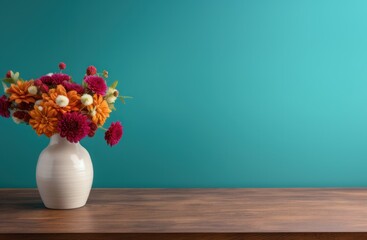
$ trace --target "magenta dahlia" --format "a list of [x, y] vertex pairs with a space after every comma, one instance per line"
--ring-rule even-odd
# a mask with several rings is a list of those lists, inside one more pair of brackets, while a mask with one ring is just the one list
[[67, 91], [75, 90], [78, 94], [82, 94], [84, 93], [84, 89], [81, 85], [67, 81], [63, 81], [61, 84], [64, 86]]
[[73, 112], [69, 113], [65, 113], [60, 119], [58, 123], [58, 130], [60, 134], [61, 137], [66, 137], [66, 139], [70, 142], [76, 143], [80, 141], [82, 139], [87, 136], [90, 131], [90, 129], [87, 116], [77, 112]]
[[105, 133], [105, 140], [106, 140], [108, 145], [112, 146], [117, 144], [119, 142], [123, 135], [123, 127], [120, 122], [114, 122], [116, 123], [111, 123], [110, 127], [108, 129]]
[[11, 117], [10, 116], [10, 110], [9, 112], [10, 102], [9, 103], [8, 99], [4, 94], [1, 98], [0, 96], [0, 116], [7, 118]]
[[88, 89], [97, 94], [104, 95], [106, 95], [105, 94], [107, 90], [107, 86], [105, 81], [103, 78], [96, 76], [88, 76], [83, 80], [86, 82]]

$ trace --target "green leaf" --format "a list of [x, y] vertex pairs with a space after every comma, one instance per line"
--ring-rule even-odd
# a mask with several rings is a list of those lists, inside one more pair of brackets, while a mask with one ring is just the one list
[[16, 82], [11, 78], [5, 78], [4, 77], [3, 82], [7, 83], [11, 83], [9, 84], [14, 83]]
[[110, 87], [114, 89], [116, 89], [117, 85], [118, 85], [118, 81], [116, 81], [118, 80], [114, 81]]
[[4, 91], [5, 94], [8, 87], [6, 83], [2, 82], [3, 87]]

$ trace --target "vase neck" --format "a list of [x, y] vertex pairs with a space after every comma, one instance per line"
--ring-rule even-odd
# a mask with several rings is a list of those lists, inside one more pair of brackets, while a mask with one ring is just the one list
[[66, 138], [62, 138], [59, 134], [55, 134], [51, 136], [49, 145], [60, 144], [79, 144], [79, 142], [77, 143], [73, 143], [69, 142]]

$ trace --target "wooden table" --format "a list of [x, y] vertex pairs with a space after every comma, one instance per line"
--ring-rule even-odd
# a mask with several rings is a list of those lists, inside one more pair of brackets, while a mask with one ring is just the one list
[[50, 239], [87, 239], [91, 240], [108, 239], [151, 239], [155, 240], [178, 239], [201, 239], [205, 240], [214, 239], [258, 239], [356, 239], [367, 239], [367, 189], [93, 189], [86, 207], [74, 210], [53, 210], [45, 209], [36, 189], [0, 189], [0, 239], [33, 239], [37, 240]]

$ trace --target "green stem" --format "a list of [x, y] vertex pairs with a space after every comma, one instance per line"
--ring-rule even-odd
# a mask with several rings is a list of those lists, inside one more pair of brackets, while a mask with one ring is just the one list
[[109, 130], [105, 128], [101, 126], [100, 126], [97, 128], [104, 129], [102, 130], [106, 131]]

